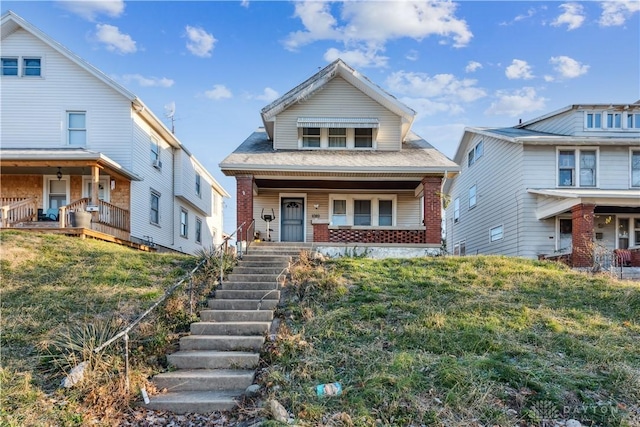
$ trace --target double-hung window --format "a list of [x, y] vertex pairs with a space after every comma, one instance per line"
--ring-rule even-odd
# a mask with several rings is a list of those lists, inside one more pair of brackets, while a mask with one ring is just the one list
[[329, 148], [346, 148], [347, 144], [347, 132], [346, 128], [328, 128], [328, 144]]
[[476, 192], [476, 184], [469, 189], [469, 209], [475, 207], [477, 201]]
[[354, 200], [354, 226], [371, 226], [371, 200]]
[[23, 63], [22, 76], [37, 77], [41, 76], [41, 58], [23, 58]]
[[597, 183], [598, 154], [596, 149], [572, 149], [568, 150], [558, 150], [558, 187], [596, 187]]
[[181, 209], [180, 214], [180, 236], [185, 238], [188, 237], [188, 213], [185, 209]]
[[85, 146], [87, 142], [86, 116], [86, 112], [82, 111], [69, 111], [67, 114], [68, 138], [68, 144], [74, 146]]
[[378, 205], [378, 226], [393, 226], [393, 202], [390, 200], [379, 200]]
[[480, 159], [483, 155], [484, 150], [483, 146], [483, 142], [482, 140], [479, 142], [469, 151], [468, 156], [468, 165], [469, 167], [473, 165], [476, 161]]
[[2, 76], [18, 76], [18, 58], [7, 57], [3, 57], [0, 61], [1, 61]]
[[316, 127], [309, 127], [303, 128], [302, 135], [302, 143], [303, 147], [308, 148], [320, 148], [321, 136], [320, 128]]
[[333, 206], [332, 217], [331, 221], [332, 225], [347, 225], [347, 200], [334, 199], [332, 202]]
[[201, 175], [198, 173], [196, 173], [195, 180], [195, 192], [198, 197], [201, 197]]
[[153, 224], [159, 225], [159, 212], [160, 198], [160, 194], [156, 192], [152, 191], [150, 198], [150, 222]]
[[195, 242], [198, 243], [202, 243], [202, 221], [200, 218], [196, 218], [195, 223]]
[[454, 223], [456, 223], [459, 221], [460, 215], [460, 205], [459, 198], [456, 198], [454, 201], [454, 213], [453, 215]]
[[490, 241], [492, 242], [503, 239], [503, 227], [504, 226], [500, 225], [490, 229]]
[[354, 135], [354, 148], [373, 148], [373, 128], [356, 128]]
[[640, 150], [631, 150], [631, 169], [630, 173], [631, 177], [631, 187], [640, 187]]

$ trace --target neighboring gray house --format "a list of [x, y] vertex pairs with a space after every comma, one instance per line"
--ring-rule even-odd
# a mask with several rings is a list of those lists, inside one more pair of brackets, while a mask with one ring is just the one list
[[256, 131], [219, 165], [226, 175], [235, 177], [237, 184], [237, 224], [245, 224], [242, 240], [254, 238], [244, 235], [252, 223], [263, 238], [267, 237], [267, 225], [261, 218], [263, 213], [275, 215], [275, 221], [269, 223], [271, 241], [381, 244], [403, 246], [412, 244], [437, 249], [441, 244], [441, 192], [443, 179], [457, 174], [458, 166], [411, 130], [415, 112], [340, 60], [336, 60], [261, 110], [264, 127]]
[[574, 267], [591, 265], [594, 244], [623, 255], [625, 262], [640, 267], [640, 101], [633, 104], [589, 104], [573, 105], [510, 128], [466, 128], [453, 161], [461, 164], [461, 173], [445, 183], [444, 190], [451, 199], [446, 211], [447, 248], [455, 254], [500, 254], [533, 258], [565, 255]]

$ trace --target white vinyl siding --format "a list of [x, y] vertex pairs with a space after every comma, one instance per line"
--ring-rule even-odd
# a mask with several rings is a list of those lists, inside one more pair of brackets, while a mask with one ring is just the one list
[[376, 150], [400, 150], [401, 118], [372, 99], [340, 77], [336, 77], [324, 86], [322, 90], [315, 93], [302, 103], [295, 104], [276, 116], [274, 134], [274, 149], [299, 149], [299, 136], [297, 123], [298, 117], [334, 117], [341, 118], [366, 117], [377, 118], [379, 122], [379, 129], [375, 132]]

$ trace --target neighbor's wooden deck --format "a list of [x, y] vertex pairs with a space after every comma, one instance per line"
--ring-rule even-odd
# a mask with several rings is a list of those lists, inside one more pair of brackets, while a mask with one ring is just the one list
[[145, 245], [118, 238], [112, 235], [89, 229], [78, 227], [68, 227], [64, 228], [44, 227], [2, 227], [0, 230], [16, 230], [40, 233], [53, 234], [62, 234], [67, 236], [78, 237], [82, 239], [89, 238], [114, 243], [147, 252], [156, 252], [155, 248]]

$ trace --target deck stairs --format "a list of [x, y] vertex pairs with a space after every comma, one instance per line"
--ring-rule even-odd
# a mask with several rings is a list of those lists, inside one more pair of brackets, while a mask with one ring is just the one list
[[244, 394], [247, 387], [253, 383], [260, 353], [271, 326], [274, 311], [280, 299], [280, 290], [285, 276], [281, 274], [299, 254], [302, 249], [310, 249], [310, 245], [295, 243], [268, 243], [260, 242], [251, 244], [249, 251], [215, 291], [214, 297], [208, 301], [208, 308], [199, 312], [200, 320], [191, 324], [190, 335], [181, 338], [178, 351], [167, 356], [170, 371], [156, 375], [152, 380], [157, 389], [164, 391], [160, 394], [151, 396], [146, 408], [180, 413], [207, 413], [234, 409], [236, 405], [236, 399]]

